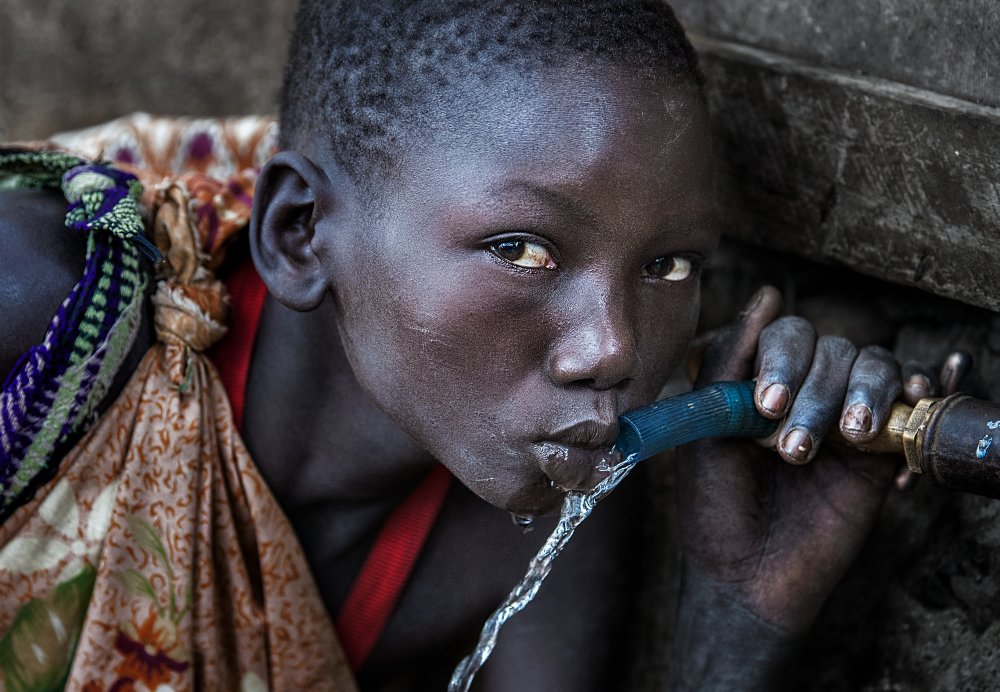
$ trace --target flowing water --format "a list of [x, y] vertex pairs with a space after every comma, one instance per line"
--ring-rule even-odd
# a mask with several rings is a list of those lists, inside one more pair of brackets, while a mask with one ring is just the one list
[[635, 457], [628, 457], [610, 469], [610, 474], [590, 492], [569, 492], [564, 499], [559, 520], [555, 528], [531, 562], [526, 575], [488, 619], [482, 629], [478, 643], [472, 653], [460, 662], [453, 673], [448, 688], [449, 692], [468, 692], [474, 677], [491, 654], [502, 626], [512, 616], [523, 609], [535, 596], [542, 582], [549, 573], [554, 560], [561, 552], [577, 528], [589, 515], [598, 502], [611, 492], [628, 474], [635, 465]]

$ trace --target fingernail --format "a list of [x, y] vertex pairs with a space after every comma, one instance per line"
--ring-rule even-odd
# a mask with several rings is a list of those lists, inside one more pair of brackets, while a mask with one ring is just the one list
[[966, 352], [961, 351], [957, 351], [950, 354], [946, 359], [941, 372], [941, 385], [944, 393], [949, 393], [957, 389], [959, 382], [971, 365], [971, 355]]
[[768, 412], [776, 415], [780, 415], [784, 413], [788, 403], [789, 397], [789, 392], [788, 388], [781, 384], [776, 383], [767, 387], [762, 394], [760, 400], [761, 407]]
[[808, 461], [813, 444], [812, 439], [807, 430], [800, 428], [793, 428], [785, 437], [782, 443], [782, 450], [788, 458], [800, 463], [804, 463]]
[[947, 387], [948, 383], [954, 378], [957, 370], [957, 364], [954, 358], [956, 354], [952, 354], [946, 360], [941, 369], [940, 378], [943, 386]]
[[754, 313], [761, 303], [764, 295], [765, 289], [762, 287], [752, 296], [741, 313], [741, 316], [746, 316]]
[[930, 381], [925, 375], [917, 374], [911, 376], [908, 380], [905, 386], [908, 394], [915, 399], [927, 398], [930, 392]]
[[860, 403], [850, 406], [844, 415], [841, 424], [844, 431], [859, 434], [864, 434], [870, 432], [872, 425], [873, 414], [869, 406]]

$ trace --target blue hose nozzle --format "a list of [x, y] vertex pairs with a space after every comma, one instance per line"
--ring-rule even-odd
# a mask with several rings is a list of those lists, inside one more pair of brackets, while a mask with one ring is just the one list
[[661, 452], [695, 440], [710, 437], [736, 437], [763, 438], [772, 434], [777, 428], [779, 422], [765, 418], [757, 411], [753, 398], [755, 383], [751, 381], [738, 382], [718, 382], [697, 390], [665, 399], [623, 415], [619, 417], [620, 433], [615, 445], [626, 460], [639, 461]]

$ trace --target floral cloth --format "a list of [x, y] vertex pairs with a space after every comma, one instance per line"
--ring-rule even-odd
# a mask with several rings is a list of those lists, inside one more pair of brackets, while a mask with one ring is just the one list
[[[166, 257], [166, 276], [154, 298], [158, 344], [151, 348], [118, 399], [61, 463], [57, 475], [0, 526], [0, 690], [244, 690], [355, 690], [354, 682], [296, 538], [234, 428], [229, 403], [213, 366], [200, 352], [225, 332], [226, 293], [211, 271], [229, 238], [247, 222], [256, 153], [274, 130], [270, 120], [209, 121], [163, 121], [139, 115], [152, 134], [145, 138], [135, 121], [125, 120], [101, 130], [58, 138], [61, 143], [91, 156], [108, 155], [108, 141], [119, 147], [111, 157], [125, 158], [125, 135], [132, 137], [137, 147], [123, 163], [134, 169], [136, 161], [152, 166], [141, 170], [154, 240]], [[200, 169], [174, 178], [163, 162], [190, 164], [192, 151], [203, 154]], [[193, 135], [194, 129], [214, 133], [208, 142]], [[169, 147], [188, 146], [187, 154], [170, 155]]]
[[144, 203], [148, 210], [161, 205], [165, 188], [174, 187], [181, 192], [186, 208], [199, 232], [202, 252], [210, 269], [215, 269], [222, 263], [226, 246], [249, 222], [254, 185], [259, 169], [274, 152], [277, 140], [277, 122], [272, 116], [252, 116], [217, 119], [165, 118], [138, 113], [84, 130], [54, 136], [51, 142], [89, 158], [110, 160], [118, 167], [136, 174], [145, 187]]

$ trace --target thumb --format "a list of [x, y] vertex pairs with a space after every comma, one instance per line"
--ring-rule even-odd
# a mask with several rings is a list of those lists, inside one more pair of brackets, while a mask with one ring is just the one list
[[738, 381], [750, 379], [753, 374], [753, 367], [760, 335], [764, 328], [780, 315], [783, 303], [781, 294], [775, 287], [766, 285], [758, 290], [732, 324], [717, 333], [707, 347], [695, 386], [700, 387], [716, 381]]

